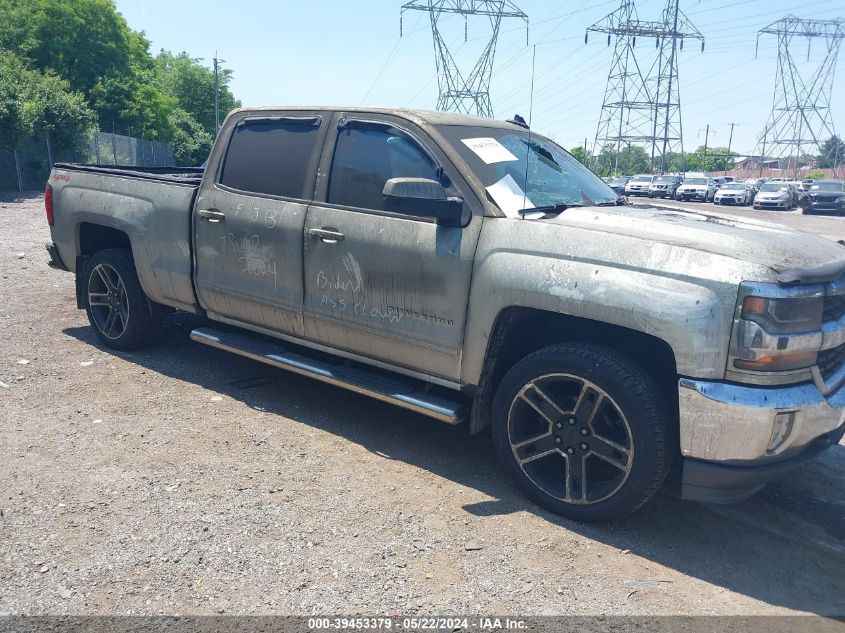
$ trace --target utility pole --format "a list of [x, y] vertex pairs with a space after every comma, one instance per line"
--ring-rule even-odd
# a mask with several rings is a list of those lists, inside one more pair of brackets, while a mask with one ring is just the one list
[[215, 119], [216, 132], [219, 132], [220, 125], [219, 114], [219, 69], [220, 63], [226, 61], [217, 57], [217, 51], [215, 51], [215, 55], [213, 59], [214, 75], [214, 97]]
[[[732, 122], [730, 125], [730, 132], [728, 146], [728, 154], [727, 159], [725, 165], [727, 168], [727, 160], [730, 160], [731, 156], [732, 139], [734, 128], [736, 124]], [[725, 169], [723, 175], [726, 175], [728, 169]]]
[[[705, 174], [708, 170], [706, 169], [707, 165], [707, 152], [709, 143], [710, 127], [709, 122], [706, 127], [704, 148], [703, 155], [703, 163]], [[700, 133], [704, 130], [699, 130], [699, 136], [700, 138]], [[714, 130], [713, 134], [716, 135], [716, 133]]]
[[[528, 43], [528, 16], [509, 0], [411, 0], [400, 7], [400, 38], [404, 32], [402, 16], [407, 10], [421, 11], [429, 14], [435, 53], [439, 94], [437, 110], [459, 112], [492, 118], [493, 110], [489, 94], [496, 48], [502, 20], [508, 18], [522, 19], [526, 27], [526, 47]], [[463, 17], [465, 24], [465, 43], [467, 39], [467, 24], [469, 16], [484, 16], [489, 20], [491, 34], [475, 65], [468, 74], [462, 73], [447, 45], [440, 29], [440, 20], [451, 15]]]

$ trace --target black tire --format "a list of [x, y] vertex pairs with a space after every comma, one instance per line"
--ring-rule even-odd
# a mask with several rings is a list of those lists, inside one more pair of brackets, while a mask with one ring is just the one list
[[[591, 343], [564, 343], [545, 348], [524, 358], [505, 375], [496, 392], [492, 413], [492, 435], [497, 454], [506, 471], [529, 498], [551, 512], [581, 522], [607, 522], [619, 519], [637, 510], [653, 496], [665, 480], [671, 464], [668, 408], [654, 381], [639, 364], [610, 348]], [[624, 423], [627, 434], [625, 441], [615, 434], [610, 442], [612, 421]], [[549, 415], [541, 415], [532, 400], [537, 400]], [[611, 448], [608, 456], [608, 445], [621, 448], [628, 445], [628, 453]], [[558, 400], [562, 405], [549, 408], [548, 402]], [[526, 423], [533, 425], [520, 439]], [[561, 414], [565, 416], [552, 422], [550, 417]], [[521, 461], [516, 451], [523, 451], [526, 456]], [[580, 383], [584, 388], [576, 395]], [[552, 398], [542, 395], [548, 391]], [[605, 459], [600, 452], [613, 459]]]
[[[144, 293], [139, 282], [130, 249], [106, 249], [98, 252], [86, 261], [83, 284], [87, 317], [96, 335], [106, 346], [121, 350], [137, 349], [150, 343], [158, 330], [159, 320], [154, 314], [153, 306]], [[92, 306], [92, 300], [99, 301]]]

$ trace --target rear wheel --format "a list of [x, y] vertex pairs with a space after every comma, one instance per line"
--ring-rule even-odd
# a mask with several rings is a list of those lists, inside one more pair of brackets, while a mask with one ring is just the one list
[[99, 252], [89, 259], [85, 268], [86, 310], [89, 321], [99, 339], [107, 346], [122, 350], [135, 349], [149, 343], [157, 330], [158, 321], [153, 314], [153, 310], [140, 285], [130, 251], [123, 249], [108, 249]]
[[611, 349], [599, 345], [568, 343], [546, 348], [528, 356], [510, 370], [498, 388], [493, 407], [493, 438], [498, 455], [504, 466], [527, 496], [546, 509], [572, 519], [590, 522], [615, 520], [639, 508], [655, 493], [665, 478], [671, 463], [666, 443], [668, 413], [655, 383], [639, 365]]

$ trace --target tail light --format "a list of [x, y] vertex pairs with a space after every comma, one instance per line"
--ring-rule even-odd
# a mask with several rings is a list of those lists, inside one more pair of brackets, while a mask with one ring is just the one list
[[53, 204], [52, 193], [52, 186], [49, 184], [47, 184], [45, 190], [45, 207], [48, 224], [49, 226], [53, 226], [54, 222]]

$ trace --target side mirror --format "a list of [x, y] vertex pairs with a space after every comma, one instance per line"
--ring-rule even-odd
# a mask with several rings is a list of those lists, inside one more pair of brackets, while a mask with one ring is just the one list
[[392, 178], [387, 181], [383, 189], [384, 203], [385, 210], [432, 218], [436, 219], [438, 224], [457, 227], [461, 226], [462, 221], [464, 201], [459, 198], [451, 198], [447, 197], [445, 188], [438, 182], [434, 180], [421, 178]]

